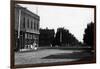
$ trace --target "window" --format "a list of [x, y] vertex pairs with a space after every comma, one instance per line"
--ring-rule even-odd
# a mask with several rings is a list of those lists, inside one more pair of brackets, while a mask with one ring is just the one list
[[23, 28], [25, 28], [25, 16], [23, 19]]
[[31, 22], [33, 22], [32, 27], [34, 30], [34, 20]]
[[33, 26], [33, 22], [31, 20], [31, 30]]
[[38, 23], [36, 23], [36, 30], [38, 30]]
[[27, 33], [25, 33], [25, 39], [27, 39]]
[[27, 26], [29, 29], [29, 18], [27, 21]]
[[36, 27], [37, 32], [39, 29], [39, 25], [37, 20]]
[[34, 30], [36, 30], [36, 21], [34, 21]]
[[37, 30], [37, 20], [35, 23], [35, 30]]

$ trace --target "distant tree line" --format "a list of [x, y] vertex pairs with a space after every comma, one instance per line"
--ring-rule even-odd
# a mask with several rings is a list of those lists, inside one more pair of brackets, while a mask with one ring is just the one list
[[83, 43], [78, 41], [76, 37], [71, 33], [70, 34], [69, 30], [61, 27], [57, 28], [57, 30], [56, 34], [54, 29], [47, 29], [49, 28], [43, 29], [41, 27], [40, 31], [39, 40], [39, 45], [42, 46], [52, 46], [50, 45], [54, 46], [58, 45], [59, 46], [69, 46], [67, 45], [72, 46], [78, 45], [77, 46], [79, 45], [80, 46], [84, 45], [82, 46], [89, 46], [93, 47], [93, 43], [95, 42], [93, 42], [94, 38], [94, 23], [92, 22], [88, 24], [87, 27], [84, 31], [83, 39]]
[[58, 27], [57, 32], [54, 39], [53, 43], [55, 43], [53, 45], [65, 46], [70, 45], [75, 45], [79, 43], [79, 42], [74, 36], [74, 35], [69, 32], [69, 30], [63, 28], [59, 28]]
[[40, 30], [39, 41], [39, 45], [42, 46], [50, 46], [53, 42], [55, 32], [54, 29], [50, 29], [46, 28], [47, 29], [40, 29], [39, 32]]
[[62, 28], [58, 28], [56, 34], [54, 30], [55, 29], [40, 29], [39, 43], [40, 46], [48, 46], [52, 45], [53, 46], [57, 45], [60, 46], [71, 45], [75, 45], [80, 44], [78, 40], [74, 37], [74, 35], [69, 32], [69, 30]]

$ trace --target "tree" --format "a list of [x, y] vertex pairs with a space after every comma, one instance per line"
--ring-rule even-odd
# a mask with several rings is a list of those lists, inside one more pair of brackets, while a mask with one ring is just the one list
[[39, 41], [39, 45], [42, 46], [49, 46], [53, 43], [54, 35], [55, 34], [54, 29], [50, 29], [46, 28], [47, 29], [40, 29], [39, 32], [40, 30]]
[[92, 47], [93, 47], [94, 34], [94, 23], [92, 22], [89, 24], [88, 24], [86, 29], [85, 30], [84, 37], [83, 38], [84, 44], [88, 45]]
[[78, 40], [74, 37], [74, 35], [69, 32], [69, 30], [62, 28], [58, 28], [56, 34], [55, 38], [54, 39], [54, 45], [56, 45], [63, 46], [61, 45], [66, 46], [66, 44], [68, 44], [73, 45], [78, 44]]

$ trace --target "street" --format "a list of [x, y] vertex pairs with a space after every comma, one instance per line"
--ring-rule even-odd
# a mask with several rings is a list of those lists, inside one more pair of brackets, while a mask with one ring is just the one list
[[[33, 51], [27, 52], [15, 52], [15, 63], [16, 65], [21, 64], [32, 64], [45, 63], [49, 63], [58, 62], [62, 62], [75, 61], [80, 59], [78, 58], [66, 58], [67, 55], [63, 55], [65, 56], [59, 55], [55, 57], [59, 57], [57, 59], [55, 58], [49, 58], [51, 59], [48, 58], [49, 56], [52, 57], [52, 54], [54, 56], [58, 54], [71, 54], [75, 52], [80, 52], [83, 50], [67, 50], [53, 49], [44, 49], [42, 50]], [[64, 58], [59, 58], [62, 56]], [[74, 56], [75, 56], [75, 55], [74, 54]], [[46, 57], [47, 57], [47, 58], [46, 59]]]

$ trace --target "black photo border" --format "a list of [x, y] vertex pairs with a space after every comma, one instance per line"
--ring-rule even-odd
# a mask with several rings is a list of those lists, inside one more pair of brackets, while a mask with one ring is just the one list
[[[76, 4], [72, 4], [58, 3], [43, 2], [29, 1], [18, 1], [14, 0], [16, 1], [12, 0], [11, 1], [10, 4], [11, 2], [10, 6], [11, 10], [10, 8], [10, 22], [11, 20], [10, 27], [10, 68], [13, 69], [20, 68], [35, 67], [50, 66], [67, 65], [82, 64], [84, 64], [96, 63], [96, 5], [90, 5]], [[14, 30], [15, 16], [14, 12], [16, 11], [14, 10], [15, 6], [14, 8], [15, 4], [28, 4], [41, 5], [45, 5], [56, 6], [69, 7], [73, 7], [88, 8], [94, 8], [94, 56], [93, 60], [89, 61], [81, 61], [83, 60], [75, 61], [67, 62], [53, 63], [39, 64], [27, 64], [19, 65], [15, 65], [14, 54], [15, 56], [14, 51], [15, 41]]]

